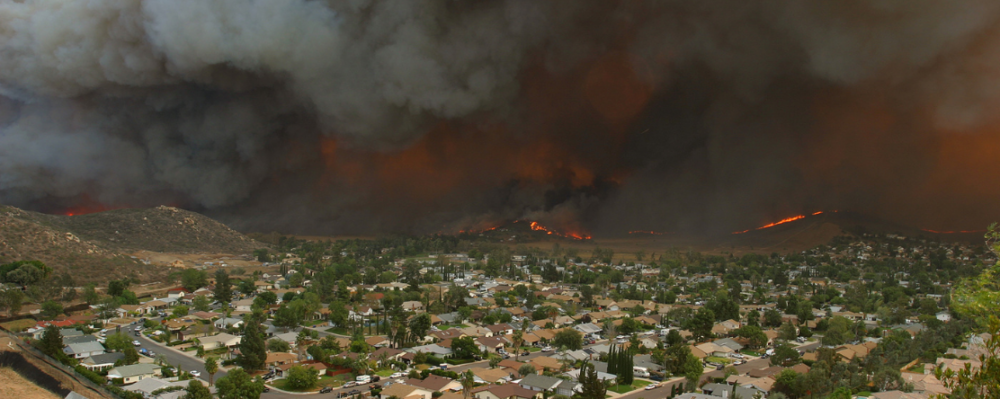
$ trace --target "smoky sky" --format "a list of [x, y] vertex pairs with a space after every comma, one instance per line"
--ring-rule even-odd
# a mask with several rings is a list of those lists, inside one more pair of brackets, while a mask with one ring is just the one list
[[204, 212], [245, 230], [323, 233], [450, 232], [514, 220], [537, 220], [559, 228], [611, 234], [632, 229], [726, 233], [799, 213], [842, 209], [930, 229], [975, 229], [1000, 218], [997, 157], [1000, 153], [1000, 3], [993, 1], [821, 1], [801, 2], [579, 1], [55, 0], [0, 3], [0, 202], [46, 212], [168, 204]]

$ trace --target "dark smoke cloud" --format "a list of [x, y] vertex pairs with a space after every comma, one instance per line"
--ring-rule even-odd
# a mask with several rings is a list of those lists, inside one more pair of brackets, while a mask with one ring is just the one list
[[207, 212], [245, 229], [335, 233], [387, 231], [451, 231], [515, 219], [541, 220], [560, 227], [610, 233], [631, 229], [730, 231], [788, 215], [817, 210], [848, 209], [935, 228], [975, 228], [1000, 215], [994, 204], [1000, 190], [989, 185], [1000, 176], [995, 161], [1000, 141], [995, 127], [1000, 103], [1000, 3], [989, 1], [650, 2], [194, 0], [51, 0], [0, 3], [0, 202], [53, 212], [92, 202], [110, 207], [170, 204]]

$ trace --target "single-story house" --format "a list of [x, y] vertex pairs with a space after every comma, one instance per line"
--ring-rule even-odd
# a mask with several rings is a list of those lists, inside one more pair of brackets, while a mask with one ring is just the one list
[[229, 348], [237, 346], [241, 341], [241, 337], [232, 335], [227, 333], [222, 333], [212, 336], [199, 338], [199, 341], [204, 349], [207, 351], [225, 347]]
[[489, 385], [472, 389], [472, 397], [476, 399], [537, 399], [542, 397], [542, 393], [526, 389], [514, 384], [506, 384], [502, 385]]
[[111, 353], [107, 353], [89, 356], [79, 363], [89, 370], [98, 371], [114, 367], [114, 364], [119, 360], [124, 359], [124, 353], [116, 352]]
[[86, 342], [70, 344], [63, 348], [63, 352], [69, 356], [76, 359], [84, 359], [90, 356], [104, 354], [105, 352], [105, 347], [96, 341], [89, 341], [91, 342]]
[[120, 366], [109, 370], [107, 377], [109, 379], [122, 379], [124, 384], [131, 384], [147, 378], [151, 378], [160, 373], [160, 366], [153, 364], [147, 364], [142, 363], [134, 365]]
[[380, 399], [387, 399], [394, 396], [396, 397], [405, 399], [413, 397], [417, 397], [423, 399], [431, 399], [433, 392], [422, 388], [406, 384], [396, 383], [398, 384], [393, 384], [381, 391], [380, 395]]
[[430, 374], [424, 380], [410, 378], [404, 382], [405, 384], [432, 391], [442, 392], [450, 390], [461, 389], [463, 385], [458, 381], [453, 379], [432, 374]]

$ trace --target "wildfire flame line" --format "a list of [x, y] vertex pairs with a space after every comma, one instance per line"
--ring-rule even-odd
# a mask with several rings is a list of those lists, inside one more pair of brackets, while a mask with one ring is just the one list
[[[791, 217], [787, 218], [755, 228], [754, 230], [760, 230], [777, 226], [783, 224], [802, 219], [806, 217], [805, 215], [798, 215]], [[731, 234], [742, 234], [751, 231], [751, 229], [746, 229], [748, 230], [734, 232]], [[816, 215], [816, 213], [813, 214]]]

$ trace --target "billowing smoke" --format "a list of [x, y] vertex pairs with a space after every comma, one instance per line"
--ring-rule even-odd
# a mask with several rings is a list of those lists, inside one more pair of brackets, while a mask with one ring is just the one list
[[1000, 5], [994, 1], [824, 1], [802, 2], [575, 1], [93, 0], [25, 0], [0, 3], [0, 202], [45, 211], [168, 204], [206, 212], [244, 229], [332, 233], [391, 231], [452, 231], [516, 219], [538, 220], [565, 228], [614, 233], [631, 229], [727, 231], [802, 212], [842, 208], [933, 228], [977, 228], [1000, 215], [997, 209], [1000, 142], [995, 126], [1000, 116]]

